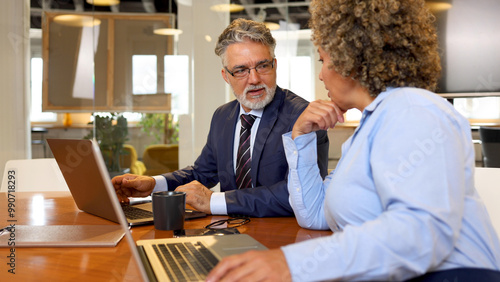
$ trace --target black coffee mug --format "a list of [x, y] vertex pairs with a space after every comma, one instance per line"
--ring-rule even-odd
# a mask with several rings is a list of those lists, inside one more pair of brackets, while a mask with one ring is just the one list
[[152, 205], [153, 209], [154, 225], [156, 229], [161, 230], [179, 230], [183, 229], [184, 221], [185, 217], [186, 193], [182, 192], [170, 191], [162, 191], [160, 192], [154, 192], [152, 196]]

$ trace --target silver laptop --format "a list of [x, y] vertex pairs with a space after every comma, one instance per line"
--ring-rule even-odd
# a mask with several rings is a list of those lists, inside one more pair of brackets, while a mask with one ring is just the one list
[[[81, 210], [117, 223], [118, 220], [112, 206], [107, 192], [105, 186], [111, 183], [107, 170], [101, 172], [96, 165], [98, 161], [98, 157], [102, 159], [101, 150], [94, 151], [92, 147], [92, 141], [83, 139], [47, 139], [48, 143], [70, 191], [77, 206]], [[150, 202], [133, 205], [121, 205], [126, 215], [128, 223], [132, 226], [148, 224], [153, 224], [152, 203]], [[203, 212], [187, 209], [185, 218], [186, 220], [207, 216]]]
[[[122, 209], [108, 175], [99, 147], [95, 141], [85, 140], [69, 140], [49, 140], [49, 145], [61, 147], [55, 151], [64, 150], [68, 153], [64, 156], [59, 155], [61, 163], [69, 167], [61, 167], [64, 177], [79, 174], [87, 175], [87, 178], [100, 178], [87, 185], [98, 183], [106, 193], [100, 193], [100, 202], [109, 206], [111, 210], [108, 217], [116, 219], [122, 227], [133, 257], [137, 264], [145, 281], [204, 281], [207, 274], [217, 263], [223, 257], [244, 252], [250, 250], [266, 250], [267, 248], [247, 234], [239, 234], [219, 236], [215, 235], [144, 240], [134, 241], [129, 229], [129, 224]], [[67, 183], [71, 190], [72, 183]]]

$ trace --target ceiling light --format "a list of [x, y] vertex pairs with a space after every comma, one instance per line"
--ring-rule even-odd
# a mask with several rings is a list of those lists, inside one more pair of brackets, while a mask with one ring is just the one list
[[210, 7], [211, 10], [217, 12], [230, 12], [230, 13], [234, 12], [238, 12], [244, 10], [244, 8], [242, 5], [236, 4], [218, 4]]
[[276, 30], [280, 29], [280, 25], [276, 23], [270, 22], [264, 22], [264, 23], [269, 30]]
[[86, 0], [87, 3], [92, 5], [99, 6], [111, 6], [116, 5], [120, 3], [120, 0]]
[[164, 22], [164, 21], [154, 23], [153, 26], [153, 33], [159, 35], [179, 35], [183, 33], [184, 32], [180, 29], [176, 29], [175, 26], [175, 14], [168, 14], [168, 20]]
[[192, 0], [177, 0], [177, 4], [191, 7], [192, 5]]
[[153, 30], [154, 34], [161, 35], [178, 35], [183, 33], [183, 31], [179, 29], [169, 28], [158, 28]]
[[176, 23], [176, 15], [172, 13], [172, 0], [169, 0], [169, 6], [168, 13], [169, 23], [165, 22], [159, 22], [154, 24], [153, 27], [153, 33], [159, 35], [172, 35], [176, 36], [181, 34], [184, 32], [180, 29], [175, 29]]
[[426, 4], [430, 11], [435, 13], [449, 10], [452, 6], [452, 4], [448, 2], [442, 1], [426, 1]]
[[77, 27], [90, 27], [100, 25], [101, 21], [91, 16], [87, 16], [72, 14], [66, 14], [62, 15], [58, 15], [54, 17], [54, 22], [63, 25]]

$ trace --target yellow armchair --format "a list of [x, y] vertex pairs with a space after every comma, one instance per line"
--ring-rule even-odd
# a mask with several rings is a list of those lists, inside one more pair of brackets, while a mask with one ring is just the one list
[[178, 170], [179, 166], [179, 149], [177, 144], [155, 144], [147, 147], [144, 152], [142, 160], [146, 166], [146, 170], [143, 175], [149, 175], [149, 176], [162, 174], [168, 172]]
[[126, 168], [130, 168], [130, 173], [139, 175], [143, 175], [146, 170], [146, 166], [143, 162], [138, 160], [137, 152], [133, 146], [128, 144], [124, 144], [123, 149], [128, 153], [120, 155], [120, 165], [122, 169]]

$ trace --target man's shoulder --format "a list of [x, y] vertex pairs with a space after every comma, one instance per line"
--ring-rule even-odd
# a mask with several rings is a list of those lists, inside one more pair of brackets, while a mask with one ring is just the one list
[[291, 111], [302, 111], [308, 106], [309, 102], [303, 98], [298, 95], [287, 89], [285, 89], [277, 88], [277, 91], [276, 96], [280, 95], [282, 97], [283, 101], [282, 106], [284, 110]]
[[238, 107], [239, 110], [239, 104], [237, 100], [235, 99], [231, 101], [221, 105], [215, 110], [214, 115], [218, 113], [226, 113], [226, 115], [228, 111], [231, 111]]

